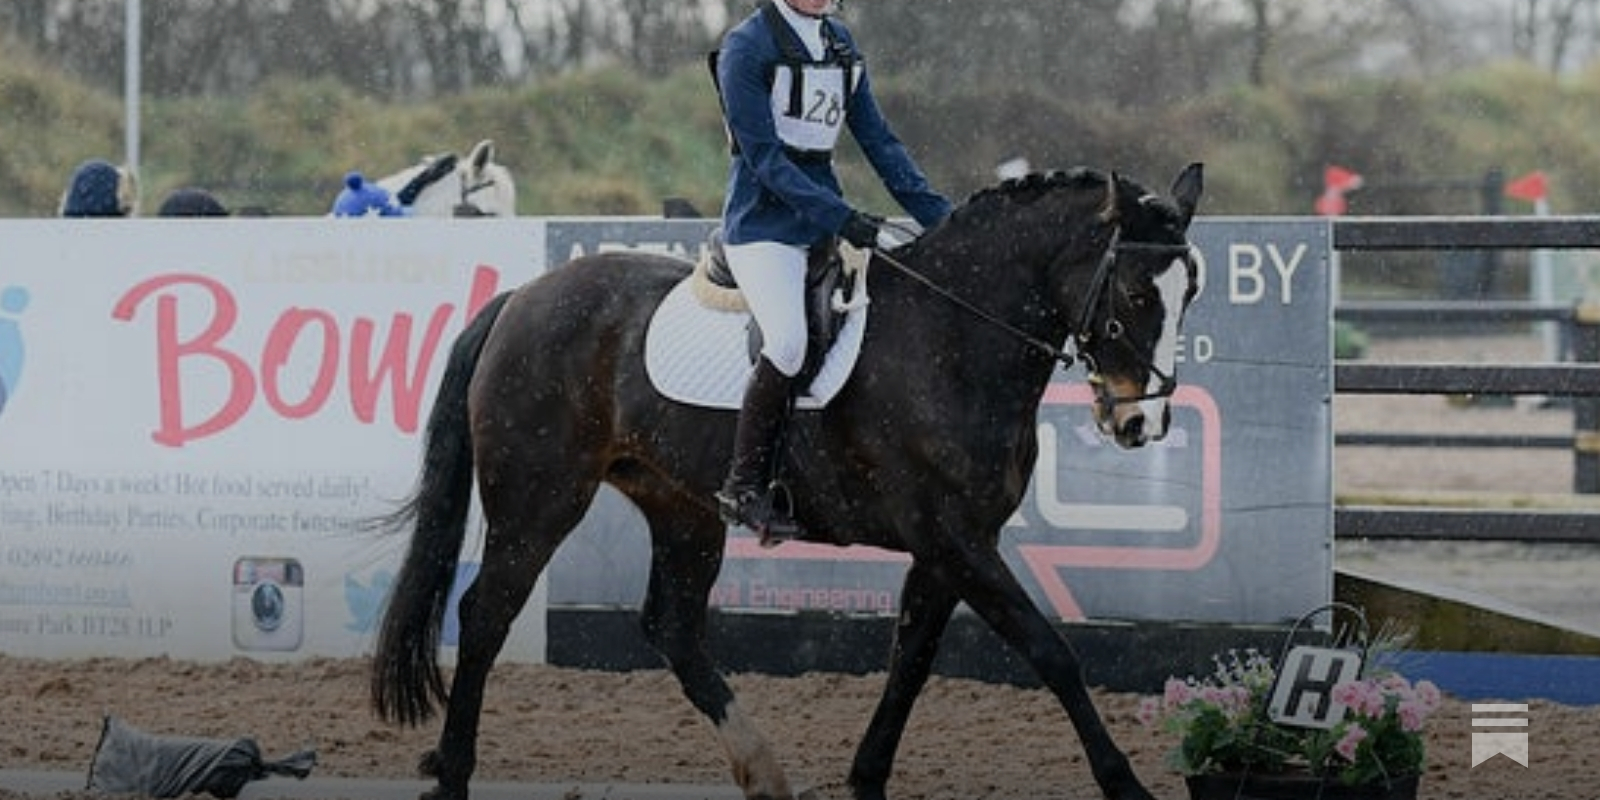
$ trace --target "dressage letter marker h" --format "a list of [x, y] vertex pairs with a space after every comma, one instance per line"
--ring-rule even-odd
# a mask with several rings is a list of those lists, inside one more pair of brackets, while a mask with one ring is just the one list
[[1269, 716], [1274, 722], [1297, 727], [1330, 729], [1343, 719], [1346, 707], [1333, 699], [1333, 688], [1342, 682], [1355, 680], [1360, 673], [1361, 657], [1354, 651], [1297, 645], [1286, 655], [1269, 703]]
[[[1471, 737], [1472, 754], [1470, 767], [1474, 767], [1500, 753], [1524, 767], [1529, 766], [1529, 746], [1527, 731], [1485, 731], [1473, 730]], [[1471, 709], [1473, 713], [1472, 724], [1474, 728], [1493, 728], [1516, 727], [1527, 728], [1528, 704], [1488, 703], [1484, 704], [1472, 704]], [[1523, 715], [1518, 717], [1480, 715], [1498, 714], [1502, 715], [1511, 713]]]

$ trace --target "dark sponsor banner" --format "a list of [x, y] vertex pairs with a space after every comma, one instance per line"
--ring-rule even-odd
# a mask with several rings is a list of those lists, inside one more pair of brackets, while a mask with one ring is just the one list
[[[1198, 219], [1190, 232], [1202, 260], [1204, 287], [1185, 325], [1171, 435], [1162, 443], [1136, 451], [1120, 450], [1095, 432], [1081, 368], [1062, 372], [1043, 397], [1039, 420], [1040, 454], [1032, 486], [1001, 537], [1004, 554], [1040, 606], [1059, 619], [1165, 620], [1249, 624], [1282, 622], [1330, 600], [1332, 587], [1331, 368], [1330, 236], [1325, 219]], [[711, 601], [727, 611], [818, 611], [870, 615], [895, 613], [906, 557], [871, 548], [839, 548], [789, 543], [767, 550], [735, 531]], [[642, 598], [650, 557], [642, 520], [621, 495], [603, 490], [580, 532], [565, 543], [548, 575], [551, 606], [634, 606]], [[636, 248], [696, 258], [713, 222], [551, 220], [546, 230], [546, 256], [551, 264], [605, 249]]]

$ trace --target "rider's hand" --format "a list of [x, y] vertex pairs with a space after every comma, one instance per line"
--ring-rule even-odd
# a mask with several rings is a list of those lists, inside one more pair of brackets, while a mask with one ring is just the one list
[[900, 226], [889, 224], [880, 227], [876, 237], [876, 249], [892, 251], [909, 243], [915, 238], [911, 231], [907, 230]]
[[879, 239], [882, 219], [855, 210], [846, 220], [839, 230], [839, 234], [846, 242], [859, 249], [869, 249], [879, 245]]

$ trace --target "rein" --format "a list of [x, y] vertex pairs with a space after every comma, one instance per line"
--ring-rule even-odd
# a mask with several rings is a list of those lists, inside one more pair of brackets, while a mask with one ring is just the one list
[[926, 288], [984, 321], [997, 327], [1061, 364], [1063, 368], [1070, 368], [1076, 363], [1073, 355], [1008, 323], [941, 286], [896, 259], [885, 250], [874, 247], [872, 252], [904, 275], [921, 284]]
[[[873, 252], [898, 271], [950, 302], [1003, 331], [1069, 369], [1081, 358], [1084, 362], [1092, 383], [1099, 383], [1099, 370], [1088, 350], [1094, 339], [1092, 321], [1098, 306], [1110, 301], [1109, 291], [1118, 252], [1148, 252], [1186, 254], [1190, 252], [1189, 245], [1121, 241], [1121, 225], [1113, 226], [1110, 239], [1098, 262], [1074, 337], [1077, 356], [1028, 333], [970, 302], [909, 267], [881, 248], [873, 247]], [[1126, 398], [1104, 396], [1103, 401], [1115, 405], [1171, 396], [1176, 389], [1176, 380], [1134, 349], [1123, 337], [1124, 325], [1109, 311], [1106, 315], [1105, 335], [1112, 341], [1121, 342], [1144, 367], [1160, 378], [1161, 386], [1157, 391]]]

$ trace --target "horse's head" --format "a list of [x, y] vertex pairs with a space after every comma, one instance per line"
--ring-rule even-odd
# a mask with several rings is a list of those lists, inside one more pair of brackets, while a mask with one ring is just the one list
[[394, 193], [412, 216], [461, 217], [515, 216], [516, 211], [516, 194], [514, 182], [508, 169], [493, 161], [495, 150], [492, 140], [482, 140], [464, 160], [452, 153], [428, 157], [420, 164], [380, 180], [379, 184]]
[[458, 169], [460, 193], [459, 200], [451, 212], [456, 216], [514, 216], [516, 212], [516, 196], [514, 182], [508, 169], [494, 162], [494, 146], [491, 140], [483, 140], [475, 146], [465, 161]]
[[1084, 293], [1074, 334], [1078, 355], [1085, 362], [1095, 394], [1094, 413], [1097, 425], [1123, 447], [1136, 447], [1165, 437], [1170, 423], [1169, 400], [1176, 388], [1175, 375], [1179, 334], [1184, 314], [1198, 289], [1198, 270], [1186, 233], [1203, 188], [1201, 164], [1191, 164], [1175, 179], [1170, 199], [1161, 198], [1114, 174], [1106, 182], [1106, 200], [1099, 215], [1106, 228], [1105, 245]]

